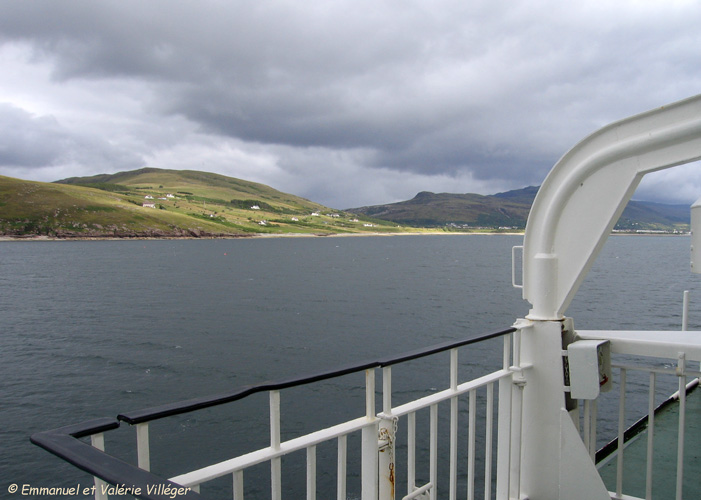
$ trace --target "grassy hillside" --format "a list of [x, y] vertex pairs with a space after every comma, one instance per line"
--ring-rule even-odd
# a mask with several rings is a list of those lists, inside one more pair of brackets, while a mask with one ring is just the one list
[[165, 170], [147, 168], [118, 174], [66, 179], [55, 183], [32, 182], [0, 176], [0, 235], [18, 236], [91, 237], [128, 237], [241, 236], [264, 233], [275, 234], [287, 233], [318, 234], [377, 232], [399, 232], [396, 224], [383, 221], [370, 222], [276, 190], [264, 185], [205, 172]]

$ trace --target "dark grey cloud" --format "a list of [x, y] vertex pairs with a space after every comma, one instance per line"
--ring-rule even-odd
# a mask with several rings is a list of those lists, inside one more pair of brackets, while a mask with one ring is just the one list
[[96, 136], [77, 134], [61, 126], [54, 116], [35, 116], [14, 106], [0, 103], [0, 164], [7, 168], [16, 169], [41, 168], [70, 164], [75, 166], [86, 165], [109, 165], [113, 168], [124, 169], [143, 167], [143, 159], [136, 155], [113, 146], [107, 141]]
[[[578, 139], [611, 121], [697, 93], [701, 87], [701, 6], [694, 2], [678, 1], [567, 4], [557, 1], [344, 1], [316, 4], [278, 1], [234, 2], [111, 1], [83, 2], [67, 0], [60, 2], [9, 2], [0, 19], [0, 45], [24, 44], [32, 55], [30, 64], [47, 65], [52, 85], [78, 87], [85, 84], [130, 82], [144, 94], [131, 96], [139, 101], [139, 115], [129, 115], [140, 131], [159, 126], [167, 130], [176, 118], [191, 124], [196, 135], [218, 137], [252, 150], [265, 145], [290, 157], [278, 157], [277, 165], [287, 173], [350, 168], [346, 161], [335, 162], [343, 151], [360, 162], [353, 169], [366, 175], [394, 172], [406, 175], [427, 182], [426, 190], [444, 185], [445, 178], [464, 179], [464, 189], [513, 188], [541, 182], [548, 169]], [[167, 140], [151, 146], [139, 131], [139, 154], [157, 158]], [[173, 133], [170, 141], [200, 141]]]
[[52, 164], [58, 160], [63, 149], [63, 142], [72, 140], [61, 129], [54, 117], [34, 117], [22, 110], [13, 106], [5, 104], [0, 104], [0, 163], [4, 165], [23, 167], [39, 167]]

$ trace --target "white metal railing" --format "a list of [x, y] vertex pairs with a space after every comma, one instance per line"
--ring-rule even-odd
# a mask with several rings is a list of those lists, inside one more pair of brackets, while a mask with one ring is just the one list
[[[365, 500], [395, 500], [400, 489], [402, 500], [473, 499], [477, 498], [507, 500], [521, 497], [521, 464], [524, 459], [521, 444], [523, 398], [530, 366], [520, 361], [522, 328], [517, 327], [479, 339], [503, 337], [502, 360], [496, 370], [466, 381], [460, 381], [458, 354], [459, 348], [476, 340], [458, 342], [308, 377], [273, 383], [211, 398], [203, 398], [120, 416], [120, 420], [135, 424], [138, 469], [132, 466], [124, 476], [110, 476], [108, 466], [100, 470], [92, 468], [96, 462], [105, 463], [107, 455], [94, 455], [104, 448], [103, 433], [119, 427], [118, 422], [102, 419], [46, 432], [32, 438], [36, 443], [112, 484], [159, 485], [160, 493], [168, 494], [168, 488], [186, 487], [178, 498], [198, 498], [201, 485], [226, 476], [230, 477], [234, 500], [250, 498], [244, 487], [249, 468], [267, 463], [270, 480], [270, 499], [300, 498], [300, 491], [286, 491], [283, 479], [283, 457], [295, 453], [305, 453], [306, 496], [308, 500], [332, 498], [330, 492], [317, 493], [317, 448], [321, 445], [335, 447], [336, 499], [347, 500], [348, 493], [349, 464], [360, 469], [360, 499]], [[151, 461], [149, 422], [190, 411], [240, 400], [255, 392], [266, 392], [268, 397], [270, 434], [268, 446], [164, 480], [150, 473]], [[684, 455], [687, 378], [701, 376], [701, 372], [689, 369], [687, 359], [701, 357], [701, 343], [679, 336], [671, 342], [651, 347], [640, 332], [578, 332], [579, 339], [608, 339], [613, 353], [640, 355], [644, 345], [645, 355], [665, 359], [682, 344], [690, 347], [674, 360], [675, 368], [642, 363], [614, 365], [619, 372], [619, 392], [610, 396], [618, 408], [616, 457], [617, 473], [615, 491], [610, 492], [611, 499], [638, 499], [624, 490], [623, 473], [626, 421], [629, 412], [628, 373], [643, 371], [649, 375], [648, 415], [648, 445], [646, 463], [646, 499], [652, 498], [653, 484], [655, 424], [655, 398], [660, 377], [677, 377], [680, 412], [678, 427], [676, 499], [683, 498], [683, 474], [700, 474], [685, 468]], [[358, 417], [283, 441], [281, 431], [281, 406], [286, 400], [285, 389], [360, 372], [364, 373], [364, 408], [358, 408]], [[442, 356], [441, 351], [449, 355], [449, 375], [440, 387], [417, 399], [396, 405], [393, 400], [393, 367], [424, 356]], [[592, 461], [596, 461], [598, 429], [602, 421], [612, 422], [611, 412], [600, 415], [601, 397], [581, 404], [581, 435]], [[92, 436], [92, 446], [85, 445], [75, 454], [77, 437]], [[103, 499], [105, 482], [96, 478], [95, 498]], [[418, 429], [417, 418], [428, 419], [428, 431]], [[359, 446], [350, 460], [350, 442], [355, 446]], [[375, 387], [378, 371], [382, 377], [380, 387]], [[376, 402], [381, 402], [381, 411], [377, 413]], [[406, 482], [398, 486], [401, 475]], [[145, 499], [158, 496], [139, 495]]]
[[[283, 442], [280, 441], [280, 406], [281, 392], [277, 390], [270, 391], [270, 446], [253, 452], [171, 478], [173, 482], [198, 490], [201, 484], [226, 475], [232, 475], [234, 486], [234, 500], [243, 500], [244, 471], [251, 466], [270, 461], [271, 499], [276, 500], [282, 499], [281, 456], [306, 449], [307, 459], [306, 498], [316, 499], [316, 446], [324, 442], [337, 440], [337, 499], [346, 500], [347, 436], [355, 432], [362, 432], [362, 499], [394, 498], [397, 466], [397, 446], [401, 439], [398, 429], [400, 420], [406, 421], [406, 434], [407, 456], [406, 463], [407, 493], [402, 500], [417, 498], [438, 499], [438, 405], [443, 402], [449, 402], [450, 465], [448, 490], [449, 498], [457, 499], [459, 425], [458, 398], [464, 395], [468, 397], [467, 454], [468, 468], [463, 473], [467, 483], [467, 499], [475, 499], [477, 390], [485, 390], [485, 424], [482, 487], [486, 499], [492, 498], [494, 447], [494, 385], [512, 376], [509, 366], [511, 335], [504, 339], [504, 354], [505, 366], [494, 372], [463, 383], [458, 382], [458, 348], [450, 349], [450, 380], [447, 388], [424, 397], [398, 406], [392, 406], [392, 366], [382, 366], [382, 411], [375, 415], [375, 367], [365, 371], [366, 408], [364, 416]], [[426, 409], [429, 413], [429, 481], [417, 486], [416, 435], [416, 414]], [[508, 441], [509, 435], [499, 435], [499, 440]], [[502, 390], [508, 390], [509, 384], [502, 384]], [[140, 448], [148, 446], [142, 440]]]
[[[354, 456], [352, 465], [360, 467], [360, 496], [362, 500], [393, 500], [404, 485], [397, 487], [399, 476], [406, 476], [404, 500], [445, 498], [456, 499], [461, 488], [469, 500], [481, 494], [486, 499], [507, 497], [510, 491], [518, 491], [518, 476], [515, 481], [509, 476], [519, 463], [519, 447], [511, 444], [520, 440], [520, 390], [513, 391], [512, 386], [522, 387], [518, 353], [512, 356], [513, 348], [518, 349], [521, 334], [516, 327], [475, 338], [451, 342], [358, 365], [348, 366], [298, 379], [291, 379], [240, 389], [232, 392], [119, 415], [116, 420], [104, 418], [34, 434], [31, 441], [97, 477], [95, 498], [106, 498], [111, 485], [129, 484], [130, 492], [141, 498], [153, 499], [175, 494], [180, 498], [198, 498], [201, 485], [226, 476], [230, 477], [234, 500], [244, 500], [246, 473], [252, 466], [269, 464], [270, 497], [274, 500], [300, 495], [298, 491], [287, 491], [283, 482], [283, 457], [298, 452], [306, 453], [306, 499], [317, 499], [317, 446], [336, 445], [336, 498], [346, 500], [348, 493], [349, 443], [360, 441], [360, 460]], [[150, 472], [152, 465], [149, 422], [201, 409], [234, 402], [260, 392], [268, 394], [270, 438], [266, 447], [184, 473], [166, 480]], [[284, 402], [286, 389], [361, 372], [365, 375], [365, 407], [356, 418], [285, 440], [281, 433], [281, 406]], [[425, 387], [426, 396], [400, 404], [393, 404], [392, 368], [416, 359], [443, 353], [449, 354], [449, 376], [439, 388]], [[494, 371], [466, 381], [460, 381], [458, 351], [461, 347], [502, 337], [502, 358]], [[119, 428], [120, 421], [135, 425], [137, 468], [104, 453], [103, 433]], [[418, 415], [429, 420], [428, 433], [417, 432]], [[381, 412], [376, 411], [376, 392], [381, 394]], [[381, 370], [382, 386], [376, 388], [376, 374]], [[78, 440], [92, 435], [92, 447]], [[439, 413], [440, 405], [449, 405], [449, 414]], [[484, 367], [483, 360], [470, 365]], [[329, 491], [324, 491], [322, 497], [329, 498]], [[405, 425], [406, 434], [397, 430]], [[461, 411], [460, 405], [466, 403], [467, 408]], [[448, 439], [450, 444], [441, 443], [441, 439]]]
[[[619, 369], [618, 390], [612, 397], [617, 397], [618, 412], [616, 437], [599, 454], [608, 453], [608, 459], [616, 459], [615, 490], [610, 492], [611, 499], [628, 499], [632, 500], [640, 498], [624, 491], [624, 465], [626, 458], [625, 449], [630, 438], [644, 429], [647, 433], [646, 454], [643, 460], [636, 469], [642, 482], [642, 473], [644, 469], [645, 499], [653, 498], [653, 479], [656, 461], [655, 451], [655, 410], [678, 400], [679, 410], [676, 437], [676, 477], [674, 498], [678, 500], [684, 499], [683, 482], [684, 474], [692, 473], [697, 477], [701, 471], [690, 471], [684, 459], [686, 408], [687, 391], [698, 385], [698, 377], [687, 384], [688, 378], [701, 376], [701, 372], [687, 368], [686, 353], [680, 352], [676, 360], [669, 360], [677, 366], [674, 368], [662, 367], [652, 362], [640, 364], [639, 359], [635, 364], [613, 363], [611, 367]], [[643, 372], [648, 374], [648, 389], [647, 404], [642, 417], [632, 426], [627, 425], [629, 391], [628, 390], [628, 372]], [[597, 453], [597, 425], [600, 421], [598, 415], [599, 399], [583, 401], [582, 430], [582, 438], [593, 460]], [[678, 390], [661, 405], [656, 406], [656, 395], [658, 391], [658, 378], [661, 376], [677, 378]], [[626, 354], [620, 347], [616, 350], [622, 354]], [[666, 498], [672, 498], [668, 492]], [[649, 356], [655, 356], [654, 351]], [[616, 341], [612, 340], [614, 347]]]

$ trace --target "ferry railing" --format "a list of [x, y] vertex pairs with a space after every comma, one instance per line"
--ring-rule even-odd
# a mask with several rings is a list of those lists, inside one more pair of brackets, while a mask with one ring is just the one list
[[[518, 369], [518, 335], [516, 327], [470, 339], [445, 343], [390, 357], [306, 376], [252, 386], [229, 393], [120, 414], [116, 420], [104, 419], [36, 434], [31, 438], [33, 442], [96, 477], [95, 499], [107, 498], [105, 484], [120, 485], [128, 490], [120, 492], [146, 499], [198, 498], [201, 484], [229, 474], [232, 479], [234, 500], [244, 500], [244, 470], [255, 465], [268, 462], [270, 466], [270, 495], [273, 500], [283, 499], [282, 457], [302, 450], [306, 453], [306, 499], [316, 499], [316, 447], [322, 443], [337, 442], [337, 499], [346, 500], [347, 437], [356, 432], [361, 433], [361, 499], [394, 499], [398, 466], [397, 445], [401, 438], [397, 431], [399, 419], [406, 419], [406, 494], [403, 499], [437, 499], [439, 490], [447, 489], [450, 500], [457, 498], [458, 471], [459, 397], [465, 395], [468, 400], [467, 470], [462, 475], [466, 482], [468, 500], [475, 499], [477, 443], [476, 427], [478, 390], [485, 393], [485, 410], [484, 451], [479, 458], [484, 465], [481, 486], [485, 498], [506, 498], [513, 482], [509, 470], [518, 469], [519, 451], [511, 444], [519, 441], [520, 423], [512, 418], [519, 404], [512, 405], [512, 376]], [[264, 448], [167, 479], [151, 473], [149, 422], [242, 400], [256, 393], [267, 393], [269, 401], [270, 445]], [[281, 437], [280, 401], [283, 390], [365, 371], [365, 412], [357, 418], [284, 441]], [[392, 366], [446, 351], [450, 351], [450, 378], [447, 388], [398, 406], [392, 405]], [[500, 369], [466, 382], [459, 383], [458, 348], [503, 336], [502, 365]], [[103, 433], [118, 428], [121, 421], [130, 424], [136, 428], [137, 467], [104, 453]], [[449, 430], [450, 440], [448, 485], [438, 485], [438, 405], [445, 402], [450, 405]], [[417, 465], [416, 414], [423, 411], [429, 411], [429, 481], [417, 486]], [[382, 412], [376, 413], [375, 372], [379, 368], [382, 373]], [[497, 445], [494, 441], [495, 385], [498, 385]], [[78, 439], [91, 435], [92, 446]], [[497, 462], [498, 477], [493, 471], [493, 462]], [[512, 362], [512, 341], [515, 349]]]
[[[582, 400], [583, 406], [581, 431], [582, 439], [593, 461], [601, 466], [614, 458], [616, 465], [615, 490], [609, 492], [612, 499], [639, 500], [651, 500], [656, 490], [656, 498], [673, 498], [680, 500], [684, 497], [684, 476], [699, 477], [701, 470], [689, 470], [689, 464], [685, 462], [686, 418], [687, 394], [698, 386], [701, 372], [689, 368], [686, 351], [680, 350], [676, 358], [669, 358], [670, 346], [658, 347], [646, 345], [644, 355], [655, 359], [645, 359], [639, 349], [630, 349], [630, 345], [609, 337], [612, 352], [622, 355], [627, 362], [612, 362], [612, 368], [618, 372], [617, 391], [609, 397], [618, 408], [615, 434], [605, 446], [597, 448], [597, 428], [600, 422], [599, 415], [600, 400], [606, 396], [602, 395], [592, 400]], [[655, 416], [658, 411], [676, 403], [679, 408], [676, 434], [674, 497], [669, 490], [660, 495], [660, 484], [655, 487], [654, 476], [655, 466], [659, 459], [655, 452]], [[626, 454], [625, 449], [631, 440], [643, 432], [647, 433], [645, 460], [636, 468], [638, 474], [645, 470], [645, 497], [633, 496], [630, 491], [624, 491], [624, 466]], [[631, 395], [628, 386], [628, 376], [630, 372], [640, 372], [648, 374], [647, 397], [647, 406], [635, 408], [641, 415], [632, 425], [628, 424], [630, 413], [629, 402]], [[677, 391], [657, 405], [660, 376], [667, 378], [667, 387], [677, 386]], [[581, 339], [606, 339], [606, 332], [577, 332]], [[698, 350], [698, 345], [692, 345], [690, 349]], [[674, 376], [678, 381], [672, 383]], [[634, 361], [629, 362], [632, 354]], [[675, 443], [666, 443], [672, 447]]]

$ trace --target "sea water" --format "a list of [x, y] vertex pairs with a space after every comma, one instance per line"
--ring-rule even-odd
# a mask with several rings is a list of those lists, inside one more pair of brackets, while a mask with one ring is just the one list
[[[91, 478], [28, 442], [30, 434], [85, 420], [231, 390], [264, 381], [306, 374], [507, 328], [529, 310], [518, 290], [511, 287], [511, 246], [522, 244], [522, 237], [505, 235], [392, 236], [388, 237], [266, 238], [218, 240], [50, 241], [0, 242], [0, 273], [2, 402], [0, 408], [0, 496], [6, 497], [12, 484], [51, 488], [91, 486]], [[692, 290], [691, 329], [699, 326], [698, 279], [689, 273], [688, 237], [617, 236], [610, 238], [567, 314], [575, 318], [575, 326], [586, 329], [679, 329], [683, 290]], [[261, 394], [227, 408], [202, 411], [151, 424], [152, 469], [166, 477], [267, 445], [267, 399]], [[363, 414], [363, 374], [283, 392], [283, 438]], [[395, 397], [399, 403], [422, 394], [414, 386], [431, 387], [447, 376], [447, 360], [417, 362], [396, 374]], [[498, 367], [501, 346], [498, 341], [461, 355], [461, 374]], [[107, 450], [133, 462], [133, 430], [123, 429], [107, 435]], [[267, 471], [247, 473], [247, 498], [267, 498], [269, 486], [260, 479]], [[290, 464], [283, 479], [286, 485], [304, 484], [304, 465]], [[320, 472], [320, 489], [335, 484], [332, 472]], [[334, 450], [321, 447], [318, 455], [335, 457]], [[349, 464], [359, 459], [349, 442]], [[214, 485], [215, 495], [232, 486]]]

